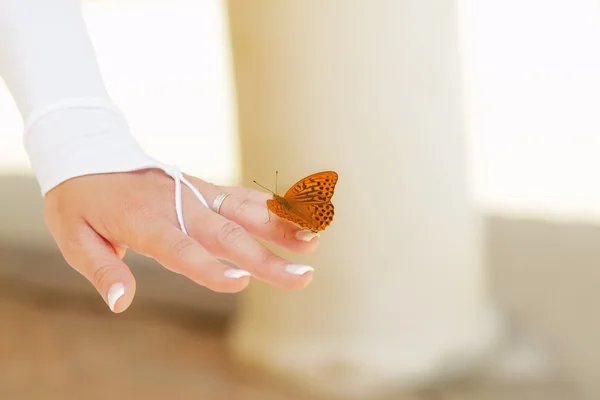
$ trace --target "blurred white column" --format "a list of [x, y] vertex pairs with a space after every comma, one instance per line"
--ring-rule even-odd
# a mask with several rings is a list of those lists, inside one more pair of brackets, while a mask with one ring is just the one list
[[471, 206], [467, 188], [458, 41], [456, 0], [373, 0], [229, 1], [229, 9], [239, 107], [244, 183], [251, 186], [253, 178], [274, 188], [275, 171], [279, 169], [279, 192], [307, 174], [331, 168], [341, 174], [333, 201], [337, 212], [333, 223], [321, 237], [321, 245], [315, 254], [303, 257], [275, 249], [293, 260], [316, 267], [313, 283], [303, 291], [287, 292], [254, 282], [243, 296], [230, 339], [233, 353], [239, 360], [296, 381], [304, 387], [324, 393], [363, 395], [388, 388], [430, 382], [458, 369], [466, 368], [494, 347], [499, 331], [488, 289], [479, 215]]

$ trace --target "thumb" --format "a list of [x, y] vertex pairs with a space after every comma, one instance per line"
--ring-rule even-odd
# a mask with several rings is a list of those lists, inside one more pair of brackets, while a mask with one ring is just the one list
[[114, 247], [97, 233], [87, 224], [82, 224], [77, 227], [77, 233], [66, 240], [55, 239], [67, 263], [92, 283], [112, 311], [118, 313], [126, 310], [133, 300], [136, 287], [133, 275], [125, 263], [121, 260]]

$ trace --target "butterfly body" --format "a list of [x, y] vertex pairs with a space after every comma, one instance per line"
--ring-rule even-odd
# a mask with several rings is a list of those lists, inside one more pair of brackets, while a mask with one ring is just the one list
[[274, 200], [281, 204], [284, 208], [289, 210], [292, 207], [288, 201], [283, 197], [276, 194], [273, 195], [273, 200]]
[[334, 207], [331, 201], [338, 178], [338, 174], [333, 171], [326, 171], [313, 174], [299, 181], [288, 190], [284, 196], [273, 194], [273, 199], [267, 200], [267, 206], [269, 210], [278, 216], [302, 228], [315, 232], [322, 231], [328, 227], [333, 220], [334, 212]]

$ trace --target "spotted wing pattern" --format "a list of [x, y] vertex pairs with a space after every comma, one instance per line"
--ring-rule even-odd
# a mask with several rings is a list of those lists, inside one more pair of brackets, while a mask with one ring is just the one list
[[326, 171], [313, 174], [299, 181], [288, 190], [284, 196], [284, 198], [290, 202], [313, 203], [320, 204], [330, 202], [331, 199], [334, 193], [335, 186], [338, 180], [338, 174], [333, 171]]
[[328, 202], [329, 203], [317, 204], [312, 204], [306, 205], [310, 212], [311, 224], [310, 222], [311, 228], [310, 229], [316, 232], [323, 231], [330, 225], [333, 220], [334, 214], [334, 207], [332, 203]]
[[311, 175], [299, 181], [287, 191], [284, 197], [288, 204], [289, 208], [275, 199], [267, 201], [267, 207], [276, 215], [293, 223], [302, 228], [317, 232], [321, 231], [327, 228], [333, 220], [334, 214], [334, 207], [331, 201], [338, 178], [338, 174], [332, 170]]

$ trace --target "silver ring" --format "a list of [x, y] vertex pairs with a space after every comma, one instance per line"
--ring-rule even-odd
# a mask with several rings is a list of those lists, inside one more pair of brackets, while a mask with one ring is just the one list
[[221, 208], [222, 204], [226, 197], [230, 195], [231, 194], [226, 192], [223, 192], [219, 193], [213, 202], [213, 210], [217, 213], [219, 213]]

